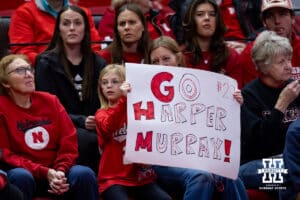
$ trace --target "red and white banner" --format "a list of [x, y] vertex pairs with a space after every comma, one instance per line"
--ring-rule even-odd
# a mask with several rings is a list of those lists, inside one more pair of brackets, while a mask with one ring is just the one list
[[240, 161], [240, 105], [233, 97], [233, 92], [237, 88], [237, 84], [235, 80], [227, 76], [211, 72], [200, 70], [177, 67], [173, 67], [139, 64], [126, 63], [126, 81], [131, 84], [132, 90], [127, 96], [128, 125], [127, 129], [126, 150], [124, 160], [125, 164], [131, 162], [189, 168], [204, 170], [210, 172], [233, 179], [237, 178]]

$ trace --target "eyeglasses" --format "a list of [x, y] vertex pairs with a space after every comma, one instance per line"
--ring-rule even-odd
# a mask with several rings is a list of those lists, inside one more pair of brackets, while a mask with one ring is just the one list
[[7, 73], [8, 74], [15, 73], [19, 75], [26, 75], [27, 71], [31, 73], [32, 74], [33, 74], [35, 70], [34, 69], [34, 68], [30, 66], [28, 67], [19, 67]]
[[101, 86], [104, 87], [105, 87], [109, 85], [109, 83], [113, 86], [115, 86], [121, 84], [121, 81], [117, 80], [107, 81], [108, 80], [105, 80], [101, 81]]

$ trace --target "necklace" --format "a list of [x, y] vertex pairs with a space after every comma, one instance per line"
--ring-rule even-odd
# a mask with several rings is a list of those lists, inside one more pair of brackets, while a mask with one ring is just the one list
[[202, 52], [203, 61], [206, 66], [209, 62], [210, 60], [210, 54], [207, 52]]

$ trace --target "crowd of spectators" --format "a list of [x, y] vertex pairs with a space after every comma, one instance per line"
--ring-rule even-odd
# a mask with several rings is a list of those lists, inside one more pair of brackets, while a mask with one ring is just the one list
[[[197, 198], [210, 199], [217, 196], [223, 199], [248, 199], [246, 189], [259, 189], [262, 185], [262, 175], [256, 172], [263, 167], [262, 158], [278, 158], [283, 159], [291, 173], [285, 176], [286, 191], [267, 191], [275, 199], [295, 199], [300, 192], [299, 161], [299, 138], [300, 82], [300, 38], [297, 34], [297, 19], [292, 0], [170, 0], [167, 5], [159, 0], [112, 0], [99, 23], [97, 31], [90, 9], [74, 5], [68, 0], [32, 0], [21, 5], [12, 15], [9, 31], [10, 43], [19, 44], [11, 47], [11, 54], [1, 59], [0, 66], [0, 198], [19, 199], [31, 199], [39, 194], [70, 199], [99, 199], [99, 193], [102, 199], [125, 199], [132, 197], [139, 199], [171, 199], [172, 191], [181, 191], [184, 200], [193, 200]], [[131, 89], [130, 83], [124, 82], [126, 80], [123, 65], [127, 62], [186, 67], [219, 73], [229, 76], [237, 81], [238, 87], [233, 95], [241, 105], [241, 165], [238, 179], [233, 180], [207, 172], [197, 170], [137, 164], [124, 165], [122, 159], [126, 136], [115, 134], [126, 130], [126, 95]]]

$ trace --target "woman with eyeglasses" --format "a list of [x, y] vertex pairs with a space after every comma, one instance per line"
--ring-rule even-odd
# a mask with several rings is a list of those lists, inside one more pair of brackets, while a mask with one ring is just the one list
[[78, 156], [76, 130], [64, 108], [56, 96], [43, 92], [35, 91], [34, 69], [30, 66], [28, 59], [23, 55], [8, 55], [1, 60], [0, 66], [0, 136], [1, 164], [4, 164], [7, 175], [9, 181], [16, 186], [23, 192], [25, 200], [31, 200], [35, 195], [46, 194], [74, 199], [89, 199], [98, 200], [98, 194], [96, 177], [92, 170], [86, 166], [74, 165]]
[[125, 149], [127, 133], [127, 109], [126, 98], [129, 87], [129, 84], [125, 82], [125, 70], [123, 65], [111, 64], [105, 67], [101, 72], [99, 78], [99, 82], [98, 92], [101, 103], [101, 107], [95, 114], [99, 144], [103, 150], [98, 177], [99, 191], [103, 200], [127, 200], [132, 198], [136, 200], [171, 200], [171, 197], [154, 182], [156, 176], [153, 170], [149, 165], [134, 163], [129, 163], [125, 164], [123, 160]]

